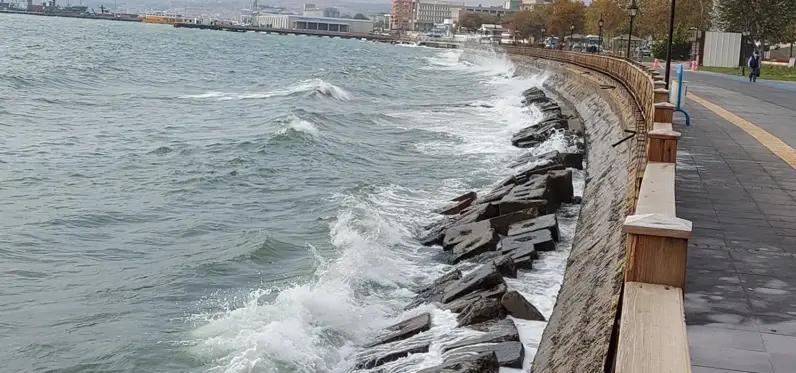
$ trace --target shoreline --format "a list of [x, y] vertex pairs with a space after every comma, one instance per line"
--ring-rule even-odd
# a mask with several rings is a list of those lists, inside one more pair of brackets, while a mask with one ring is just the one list
[[[561, 106], [539, 88], [533, 87], [523, 92], [525, 107], [534, 105], [543, 115], [542, 120], [515, 133], [510, 142], [517, 148], [533, 148], [557, 136], [564, 136], [568, 147], [578, 149], [571, 153], [550, 152], [534, 155], [526, 154], [512, 161], [511, 167], [515, 172], [497, 184], [495, 188], [483, 195], [470, 191], [452, 199], [448, 206], [439, 211], [440, 220], [428, 226], [419, 241], [426, 247], [442, 248], [442, 252], [434, 257], [455, 266], [425, 287], [416, 290], [416, 295], [404, 310], [428, 310], [384, 329], [356, 355], [355, 369], [381, 369], [387, 372], [402, 359], [413, 354], [430, 353], [439, 357], [439, 365], [419, 370], [423, 373], [432, 373], [456, 366], [459, 372], [497, 373], [501, 368], [522, 369], [527, 363], [525, 347], [517, 327], [526, 322], [547, 322], [545, 315], [520, 292], [521, 277], [532, 273], [535, 263], [549, 253], [557, 253], [561, 245], [560, 215], [567, 213], [573, 227], [578, 221], [580, 197], [574, 195], [573, 170], [582, 170], [585, 150], [581, 121], [570, 108]], [[439, 324], [455, 325], [456, 339], [436, 340], [435, 327]]]

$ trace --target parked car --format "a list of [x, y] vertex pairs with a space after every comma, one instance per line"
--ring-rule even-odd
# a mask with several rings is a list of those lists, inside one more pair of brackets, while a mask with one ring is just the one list
[[646, 47], [642, 47], [640, 50], [640, 56], [643, 57], [651, 57], [652, 55], [651, 48], [647, 46]]

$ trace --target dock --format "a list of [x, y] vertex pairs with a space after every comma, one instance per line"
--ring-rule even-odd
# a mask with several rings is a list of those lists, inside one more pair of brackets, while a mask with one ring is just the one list
[[284, 29], [242, 25], [220, 24], [200, 24], [178, 23], [173, 25], [176, 28], [184, 28], [208, 30], [215, 30], [237, 32], [262, 32], [271, 34], [286, 35], [301, 35], [348, 39], [356, 39], [392, 43], [399, 43], [400, 40], [392, 36], [388, 36], [376, 34], [360, 33], [346, 33], [316, 30], [292, 29]]

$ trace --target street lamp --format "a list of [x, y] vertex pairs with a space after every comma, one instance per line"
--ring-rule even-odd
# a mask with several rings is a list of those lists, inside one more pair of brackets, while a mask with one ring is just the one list
[[571, 33], [570, 34], [570, 51], [574, 50], [573, 49], [574, 43], [574, 38], [573, 40], [575, 26], [573, 25], [571, 25], [570, 28]]
[[627, 53], [626, 58], [630, 59], [631, 46], [633, 26], [633, 22], [636, 15], [638, 11], [638, 7], [635, 0], [631, 0], [631, 2], [628, 8], [628, 13], [630, 18], [629, 29], [628, 40]]
[[598, 38], [599, 42], [597, 49], [597, 54], [600, 54], [600, 50], [603, 42], [602, 39], [602, 28], [604, 25], [604, 21], [602, 17], [602, 12], [599, 19], [597, 23], [598, 24], [599, 34]]
[[676, 0], [672, 0], [671, 3], [669, 25], [669, 29], [667, 49], [667, 57], [666, 65], [665, 78], [666, 88], [668, 89], [670, 85], [671, 54], [672, 52], [673, 37], [675, 16]]

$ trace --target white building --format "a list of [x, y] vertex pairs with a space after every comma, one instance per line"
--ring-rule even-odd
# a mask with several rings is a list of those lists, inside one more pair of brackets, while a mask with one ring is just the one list
[[302, 30], [325, 31], [347, 33], [370, 33], [373, 28], [373, 22], [370, 20], [363, 20], [332, 18], [328, 17], [316, 17], [299, 15], [265, 14], [259, 16], [258, 20], [260, 26], [274, 28], [292, 30]]
[[521, 3], [520, 8], [523, 10], [532, 10], [537, 6], [549, 4], [553, 3], [552, 2], [552, 0], [521, 0]]
[[304, 4], [303, 11], [303, 16], [317, 17], [338, 18], [340, 17], [340, 13], [338, 9], [332, 7], [320, 8], [317, 7], [313, 4]]
[[458, 21], [459, 13], [465, 7], [464, 3], [448, 2], [428, 0], [415, 0], [412, 7], [411, 28], [418, 31], [428, 31], [433, 29], [435, 24], [442, 24], [447, 20]]

